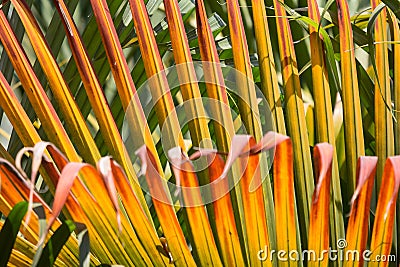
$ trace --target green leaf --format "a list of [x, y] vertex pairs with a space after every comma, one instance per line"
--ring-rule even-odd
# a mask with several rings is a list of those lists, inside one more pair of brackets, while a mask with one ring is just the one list
[[400, 18], [400, 2], [397, 0], [382, 0], [382, 2], [386, 4], [394, 13], [399, 20]]
[[77, 235], [79, 243], [79, 256], [80, 266], [83, 267], [89, 267], [90, 265], [90, 241], [89, 234], [88, 230], [84, 224], [80, 223], [76, 223], [77, 229]]
[[[322, 12], [321, 13], [321, 18], [324, 18], [326, 13], [332, 5], [333, 4], [335, 3], [335, 0], [329, 0], [325, 5], [325, 6]], [[322, 19], [319, 22], [318, 32], [320, 30]]]
[[54, 263], [58, 255], [62, 249], [69, 238], [71, 234], [76, 228], [75, 224], [71, 221], [67, 220], [56, 230], [50, 239], [46, 244], [43, 250], [35, 255], [34, 264], [33, 262], [32, 266], [53, 266]]
[[[368, 22], [367, 30], [368, 36], [368, 45], [370, 53], [369, 52], [369, 57], [371, 61], [374, 70], [374, 74], [376, 77], [378, 72], [375, 57], [374, 35], [374, 33], [375, 23], [378, 18], [379, 15], [385, 7], [386, 7], [384, 3], [380, 3], [373, 11]], [[379, 79], [377, 79], [377, 80], [379, 87], [381, 87], [380, 83], [381, 83]]]
[[301, 27], [308, 31], [310, 25], [311, 26], [317, 28], [319, 32], [322, 36], [322, 40], [324, 43], [326, 55], [327, 63], [333, 75], [332, 79], [334, 86], [339, 93], [341, 89], [340, 84], [339, 74], [336, 66], [335, 55], [332, 42], [329, 34], [325, 30], [325, 29], [320, 27], [319, 23], [318, 23], [306, 16], [302, 16], [285, 4], [286, 3], [281, 2], [279, 3], [285, 8], [286, 12], [288, 12], [290, 16], [292, 16]]
[[16, 204], [9, 214], [1, 230], [0, 235], [0, 240], [3, 240], [0, 243], [0, 252], [1, 250], [0, 259], [0, 267], [7, 266], [8, 261], [10, 256], [21, 225], [23, 219], [28, 209], [28, 203], [24, 201]]

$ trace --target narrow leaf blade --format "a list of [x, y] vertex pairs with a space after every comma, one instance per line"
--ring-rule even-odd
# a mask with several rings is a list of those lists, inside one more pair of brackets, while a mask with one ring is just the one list
[[317, 179], [316, 186], [313, 196], [311, 211], [308, 249], [318, 255], [318, 262], [315, 257], [314, 259], [309, 259], [308, 266], [328, 266], [329, 260], [326, 254], [320, 261], [320, 256], [323, 255], [323, 251], [328, 251], [329, 247], [329, 215], [330, 189], [330, 185], [332, 173], [332, 164], [334, 152], [333, 148], [334, 147], [327, 143], [323, 143], [315, 146], [314, 149], [314, 155], [315, 171]]
[[[374, 225], [372, 233], [370, 249], [372, 253], [370, 259], [377, 259], [377, 256], [389, 258], [392, 245], [393, 231], [397, 197], [400, 184], [400, 174], [398, 166], [400, 166], [400, 156], [396, 156], [394, 157], [389, 157], [386, 162], [382, 179], [382, 183], [386, 186], [381, 186], [375, 217]], [[378, 266], [388, 266], [389, 262], [388, 260], [383, 262], [373, 262]]]
[[[221, 254], [222, 260], [225, 266], [244, 266], [245, 264], [241, 248], [238, 233], [236, 227], [231, 197], [228, 192], [228, 180], [225, 178], [221, 179], [225, 163], [219, 155], [212, 156], [211, 154], [208, 158], [209, 162], [212, 160], [209, 166], [210, 180], [212, 193], [214, 200], [213, 205], [216, 223], [217, 235], [221, 249]], [[219, 198], [223, 193], [227, 193], [220, 198]]]
[[[71, 221], [67, 220], [54, 232], [52, 236], [47, 242], [41, 254], [37, 264], [33, 263], [33, 266], [53, 266], [60, 252], [72, 233], [76, 228], [75, 224]], [[40, 254], [34, 255], [36, 256]]]
[[[347, 244], [346, 251], [356, 250], [357, 251], [365, 251], [367, 244], [367, 237], [366, 233], [368, 232], [369, 224], [368, 226], [369, 219], [371, 198], [377, 164], [377, 157], [362, 157], [358, 159], [357, 170], [357, 181], [358, 181], [356, 190], [352, 198], [351, 205], [351, 209], [346, 238]], [[355, 261], [355, 259], [348, 259], [344, 266], [363, 266], [363, 260], [362, 257], [359, 261]]]
[[28, 202], [21, 202], [16, 204], [12, 210], [9, 214], [1, 230], [0, 235], [0, 240], [3, 240], [0, 244], [0, 248], [2, 252], [0, 259], [0, 266], [7, 266], [8, 261], [18, 234], [20, 226], [28, 208]]

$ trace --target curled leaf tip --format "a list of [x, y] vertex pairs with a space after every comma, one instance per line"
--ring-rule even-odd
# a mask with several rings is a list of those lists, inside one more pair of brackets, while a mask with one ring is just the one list
[[23, 175], [25, 179], [28, 179], [26, 174], [21, 165], [23, 155], [24, 155], [28, 152], [32, 152], [32, 160], [31, 175], [29, 183], [29, 187], [30, 191], [29, 194], [28, 209], [26, 217], [25, 224], [27, 225], [29, 224], [33, 207], [33, 197], [35, 189], [35, 184], [38, 173], [43, 159], [47, 162], [51, 162], [45, 153], [46, 148], [52, 143], [42, 141], [37, 143], [34, 147], [27, 147], [20, 150], [17, 155], [15, 160], [18, 171]]
[[393, 173], [394, 182], [393, 191], [392, 195], [388, 203], [385, 211], [384, 218], [386, 220], [394, 203], [396, 203], [398, 193], [400, 185], [400, 173], [399, 168], [396, 168], [396, 166], [400, 166], [400, 156], [395, 156], [393, 157], [389, 157], [386, 164], [384, 174], [386, 174], [386, 168], [390, 168]]
[[231, 149], [229, 152], [224, 169], [220, 177], [221, 178], [225, 178], [233, 164], [238, 157], [243, 155], [243, 152], [248, 145], [249, 141], [252, 137], [249, 135], [236, 135], [232, 138], [231, 145]]
[[146, 174], [147, 170], [147, 159], [146, 161], [147, 153], [147, 149], [146, 145], [142, 145], [135, 153], [135, 155], [138, 156], [141, 162], [141, 168], [138, 174], [138, 176], [142, 176]]
[[313, 201], [315, 203], [317, 203], [324, 181], [327, 177], [330, 177], [331, 173], [327, 173], [331, 171], [332, 167], [333, 154], [334, 150], [332, 145], [328, 143], [320, 143], [322, 144], [317, 144], [314, 148], [314, 156], [316, 164], [316, 168], [318, 171], [318, 179], [316, 188], [315, 193], [315, 197]]
[[289, 138], [290, 137], [274, 132], [270, 131], [264, 135], [259, 143], [252, 147], [250, 152], [253, 153], [258, 153], [269, 150], [270, 149], [275, 147], [280, 143], [285, 140]]
[[[33, 152], [33, 148], [31, 147], [25, 147], [20, 150], [17, 154], [15, 161], [16, 167], [17, 169], [21, 174], [24, 178], [29, 188], [29, 194], [28, 207], [25, 220], [24, 231], [26, 230], [26, 225], [28, 225], [29, 224], [33, 207], [33, 192], [35, 189], [35, 183], [34, 179], [32, 179], [33, 175], [32, 176], [28, 183], [28, 178], [22, 166], [21, 161], [22, 163], [22, 158], [25, 154], [29, 152]], [[32, 173], [33, 174], [33, 170]]]
[[169, 157], [172, 161], [183, 160], [181, 159], [185, 158], [181, 148], [179, 147], [173, 147], [175, 148], [171, 148], [168, 152], [168, 155]]
[[102, 175], [107, 176], [111, 171], [111, 163], [110, 163], [112, 158], [109, 156], [105, 156], [107, 157], [102, 157], [97, 163], [97, 168]]
[[108, 193], [112, 203], [116, 212], [116, 217], [119, 233], [123, 232], [122, 231], [121, 216], [121, 214], [118, 201], [117, 192], [114, 180], [111, 163], [112, 165], [112, 158], [109, 156], [100, 159], [97, 164], [97, 168], [99, 171], [102, 177]]
[[350, 201], [350, 206], [353, 206], [353, 204], [359, 195], [363, 187], [368, 180], [373, 178], [375, 175], [378, 161], [378, 157], [372, 156], [362, 156], [358, 159], [357, 166], [357, 186], [355, 191]]
[[177, 197], [181, 192], [181, 166], [183, 163], [188, 161], [188, 159], [183, 153], [182, 149], [179, 147], [174, 147], [168, 151], [168, 157], [169, 157], [171, 161], [171, 165], [173, 172], [175, 176], [176, 184], [176, 189], [173, 196]]
[[33, 148], [31, 147], [23, 147], [17, 154], [15, 160], [15, 164], [16, 168], [21, 174], [25, 179], [28, 179], [26, 174], [23, 168], [22, 169], [22, 164], [21, 164], [23, 156], [27, 153], [33, 151]]

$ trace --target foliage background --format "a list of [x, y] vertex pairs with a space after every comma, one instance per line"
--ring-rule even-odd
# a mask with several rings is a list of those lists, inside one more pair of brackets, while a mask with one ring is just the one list
[[[110, 154], [87, 96], [67, 42], [59, 16], [51, 1], [37, 1], [27, 0], [54, 54], [81, 112], [100, 151], [101, 157]], [[376, 155], [374, 113], [374, 74], [368, 52], [366, 38], [367, 25], [370, 18], [370, 3], [366, 1], [348, 1], [352, 17], [353, 26], [359, 30], [360, 35], [354, 40], [357, 44], [362, 43], [362, 47], [355, 47], [358, 62], [357, 71], [359, 78], [361, 104], [362, 108], [364, 141], [366, 155]], [[66, 2], [82, 35], [97, 74], [111, 109], [115, 121], [119, 129], [122, 127], [125, 112], [115, 84], [97, 26], [88, 1], [71, 0]], [[108, 2], [121, 44], [135, 84], [137, 88], [146, 81], [146, 77], [143, 60], [134, 29], [128, 1], [115, 0]], [[290, 23], [297, 59], [303, 98], [305, 103], [308, 134], [311, 147], [316, 144], [315, 123], [313, 119], [315, 102], [318, 99], [313, 99], [313, 80], [311, 70], [310, 38], [307, 32], [299, 24], [300, 19], [290, 19]], [[226, 65], [234, 66], [234, 54], [229, 41], [231, 37], [227, 25], [228, 19], [226, 3], [211, 0], [205, 1], [212, 28], [216, 36], [220, 59]], [[165, 66], [174, 65], [174, 56], [171, 49], [171, 44], [162, 1], [156, 0], [148, 0], [147, 5], [158, 46]], [[12, 87], [43, 140], [48, 140], [41, 123], [34, 112], [6, 54], [1, 47], [0, 69]], [[50, 99], [54, 99], [44, 74], [19, 20], [11, 5], [6, 4], [3, 8], [22, 43], [37, 76]], [[257, 49], [252, 14], [251, 1], [239, 0], [246, 34], [254, 81], [261, 87], [261, 80], [258, 62]], [[200, 60], [197, 37], [194, 4], [189, 0], [181, 0], [180, 5], [193, 59]], [[10, 154], [13, 159], [24, 145], [12, 127], [5, 114], [1, 112], [1, 122], [0, 141], [3, 155]], [[344, 214], [348, 214], [351, 209], [349, 204], [353, 191], [347, 192], [344, 145], [340, 143], [345, 139], [341, 123], [335, 123], [335, 135], [337, 139], [338, 162], [341, 176]], [[266, 1], [269, 27], [279, 84], [282, 90], [284, 76], [281, 71], [281, 65], [278, 46], [279, 38], [276, 26], [275, 14], [272, 1]], [[323, 23], [331, 37], [336, 59], [339, 67], [340, 54], [338, 27], [330, 25], [329, 18], [327, 13], [327, 19]], [[284, 1], [288, 6], [300, 14], [307, 16], [307, 1]], [[52, 197], [40, 178], [37, 187], [47, 201], [51, 203]], [[332, 85], [331, 90], [332, 106], [335, 107], [338, 100], [336, 91]], [[152, 131], [157, 127], [157, 116], [149, 118], [148, 123]], [[29, 177], [31, 168], [30, 160], [23, 160], [23, 166]], [[157, 217], [149, 199], [147, 199], [157, 230], [158, 224]], [[184, 232], [187, 231], [182, 212], [177, 213]], [[51, 101], [63, 122], [62, 111], [55, 101]], [[181, 96], [179, 91], [173, 101], [177, 104]], [[395, 63], [391, 58], [389, 69], [393, 71]], [[159, 156], [165, 168], [165, 160], [161, 152]], [[334, 14], [336, 8], [334, 4], [329, 10]], [[69, 136], [73, 136], [74, 132], [68, 132]], [[284, 101], [284, 95], [281, 91], [281, 97]], [[394, 237], [394, 244], [398, 242]], [[394, 245], [394, 250], [399, 249]], [[322, 7], [327, 3], [323, 2]]]

